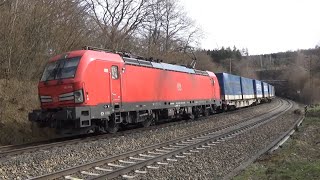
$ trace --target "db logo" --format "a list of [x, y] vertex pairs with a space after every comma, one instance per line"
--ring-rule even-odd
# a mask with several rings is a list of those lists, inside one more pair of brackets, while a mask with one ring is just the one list
[[178, 91], [182, 91], [182, 87], [181, 83], [177, 83], [177, 89]]
[[58, 102], [58, 97], [53, 97], [53, 102]]
[[62, 88], [67, 89], [72, 89], [73, 88], [70, 84], [69, 86], [65, 86]]

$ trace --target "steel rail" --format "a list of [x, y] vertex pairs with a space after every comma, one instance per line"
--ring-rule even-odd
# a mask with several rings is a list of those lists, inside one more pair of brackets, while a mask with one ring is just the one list
[[274, 152], [272, 151], [275, 151], [277, 146], [279, 146], [279, 143], [287, 137], [293, 136], [292, 135], [292, 131], [299, 129], [299, 125], [300, 127], [305, 117], [303, 116], [305, 115], [301, 115], [290, 128], [279, 137], [272, 142], [264, 148], [262, 149], [247, 160], [239, 165], [239, 166], [226, 175], [222, 178], [223, 180], [232, 179], [232, 177], [236, 176], [237, 175], [248, 166], [262, 155], [265, 154], [270, 154]]
[[[53, 141], [53, 142], [47, 141], [40, 142], [36, 143], [32, 143], [17, 145], [12, 145], [4, 146], [0, 147], [0, 158], [7, 156], [12, 155], [20, 154], [45, 149], [73, 144], [87, 142], [102, 139], [112, 138], [124, 136], [128, 134], [139, 133], [150, 130], [181, 125], [186, 125], [190, 123], [196, 123], [204, 121], [209, 119], [213, 117], [217, 117], [227, 115], [233, 114], [248, 110], [249, 110], [254, 107], [249, 107], [247, 108], [243, 108], [239, 110], [216, 114], [212, 116], [206, 117], [202, 117], [197, 120], [189, 121], [191, 120], [178, 121], [170, 122], [144, 128], [136, 128], [118, 132], [114, 134], [104, 134], [92, 136], [83, 137], [67, 140], [63, 140], [63, 138], [58, 138], [58, 142], [54, 142], [55, 140], [50, 140]], [[277, 106], [273, 108], [266, 112], [270, 112], [277, 108], [281, 106], [282, 101], [278, 99], [278, 103]], [[261, 115], [256, 115], [258, 116], [253, 116], [256, 117]]]
[[145, 160], [140, 162], [136, 162], [131, 165], [121, 167], [104, 174], [98, 174], [90, 173], [96, 176], [89, 179], [100, 179], [113, 178], [136, 169], [152, 164], [163, 159], [186, 151], [215, 140], [225, 138], [242, 133], [243, 131], [251, 129], [262, 124], [270, 121], [278, 117], [288, 111], [292, 107], [292, 103], [288, 101], [287, 105], [282, 103], [281, 107], [277, 108], [273, 111], [260, 116], [252, 118], [248, 121], [242, 122], [232, 126], [227, 127], [223, 129], [217, 128], [196, 133], [169, 141], [149, 146], [136, 150], [109, 157], [85, 164], [73, 167], [50, 174], [39, 176], [31, 179], [54, 179], [73, 174], [96, 167], [117, 161], [129, 158], [133, 156], [138, 156], [142, 153], [147, 153], [152, 150], [154, 151], [162, 147], [162, 153], [166, 151], [163, 147], [173, 147], [174, 144], [191, 141], [193, 139], [198, 139], [199, 141], [194, 143], [188, 144], [184, 147], [178, 148], [174, 150], [161, 154], [157, 155], [153, 155], [154, 157], [145, 159]]

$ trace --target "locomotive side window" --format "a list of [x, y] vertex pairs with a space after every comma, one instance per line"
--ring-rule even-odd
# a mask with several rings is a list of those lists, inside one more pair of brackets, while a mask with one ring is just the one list
[[214, 87], [215, 82], [214, 79], [210, 78], [212, 84]]
[[118, 66], [112, 66], [111, 69], [111, 73], [112, 79], [118, 79]]

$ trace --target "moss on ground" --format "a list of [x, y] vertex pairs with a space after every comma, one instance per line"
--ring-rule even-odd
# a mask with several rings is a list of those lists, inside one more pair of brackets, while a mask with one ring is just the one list
[[260, 158], [237, 176], [232, 179], [236, 180], [245, 180], [249, 179], [254, 180], [274, 179], [285, 180], [299, 180], [301, 179], [316, 180], [320, 179], [320, 110], [320, 106], [312, 108], [307, 112], [309, 112], [298, 132], [294, 134], [292, 138], [285, 143], [283, 147], [272, 155], [265, 155]]

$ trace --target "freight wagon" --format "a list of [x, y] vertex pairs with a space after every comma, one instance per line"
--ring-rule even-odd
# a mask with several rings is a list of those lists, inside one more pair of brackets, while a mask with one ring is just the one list
[[274, 86], [273, 86], [269, 84], [268, 86], [269, 96], [270, 99], [274, 98], [275, 94], [274, 96]]
[[271, 85], [265, 82], [262, 82], [262, 86], [263, 96], [262, 101], [267, 102], [271, 101], [271, 99], [273, 99], [275, 95], [275, 93], [274, 86]]
[[249, 106], [255, 102], [256, 101], [254, 92], [253, 81], [252, 79], [241, 77], [239, 76], [226, 73], [216, 73], [220, 85], [221, 91], [221, 98], [223, 102], [223, 109], [225, 110]]
[[260, 103], [262, 98], [263, 98], [262, 83], [261, 81], [257, 80], [253, 80], [254, 94], [255, 94], [256, 104], [259, 104]]
[[270, 96], [269, 92], [268, 83], [264, 82], [262, 82], [262, 86], [263, 96], [263, 100], [267, 101], [267, 98], [268, 100]]
[[240, 81], [241, 85], [242, 97], [243, 97], [242, 99], [246, 100], [250, 100], [255, 98], [254, 90], [253, 81], [253, 80], [248, 78], [242, 77], [241, 77]]
[[221, 91], [222, 106], [223, 110], [227, 110], [232, 108], [237, 107], [239, 101], [240, 103], [242, 99], [241, 85], [240, 81], [240, 77], [235, 75], [224, 73], [216, 73], [220, 87]]

